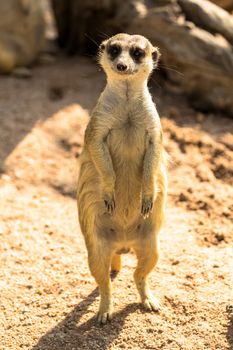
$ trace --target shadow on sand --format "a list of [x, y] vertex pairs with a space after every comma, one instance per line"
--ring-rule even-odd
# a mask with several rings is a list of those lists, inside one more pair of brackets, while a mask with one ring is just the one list
[[106, 350], [109, 346], [119, 335], [124, 325], [125, 319], [129, 314], [134, 312], [139, 309], [143, 311], [140, 304], [135, 303], [128, 305], [122, 310], [114, 314], [113, 320], [105, 325], [101, 326], [97, 324], [95, 316], [79, 325], [79, 321], [86, 312], [88, 308], [94, 301], [98, 295], [98, 288], [96, 288], [67, 315], [65, 319], [60, 322], [51, 330], [41, 337], [35, 346], [30, 350], [79, 350], [86, 349], [90, 350], [99, 349]]
[[227, 332], [228, 348], [229, 350], [233, 350], [233, 305], [228, 305], [226, 309], [228, 317], [228, 327]]

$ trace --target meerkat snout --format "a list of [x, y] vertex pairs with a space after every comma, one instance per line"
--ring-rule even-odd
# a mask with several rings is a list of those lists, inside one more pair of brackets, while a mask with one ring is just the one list
[[157, 66], [160, 55], [158, 49], [151, 44], [149, 40], [144, 37], [140, 35], [131, 35], [121, 33], [123, 34], [118, 34], [104, 41], [100, 46], [100, 63], [106, 73], [108, 77], [113, 75], [115, 79], [120, 78], [132, 78], [141, 75], [146, 79], [151, 73], [153, 69]]
[[120, 71], [125, 71], [127, 69], [127, 65], [118, 63], [117, 65], [117, 69]]

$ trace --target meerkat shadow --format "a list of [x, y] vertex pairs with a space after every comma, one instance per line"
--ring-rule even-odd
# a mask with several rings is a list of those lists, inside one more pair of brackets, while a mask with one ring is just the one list
[[125, 322], [126, 317], [130, 314], [142, 309], [139, 303], [132, 303], [127, 305], [126, 307], [119, 311], [114, 312], [112, 321], [104, 325], [99, 325], [95, 315], [83, 323], [80, 323], [80, 319], [87, 313], [89, 307], [99, 295], [98, 288], [95, 288], [92, 292], [73, 309], [63, 320], [41, 337], [38, 341], [30, 350], [68, 350], [93, 349], [100, 348], [104, 350], [107, 350], [109, 346], [120, 334]]

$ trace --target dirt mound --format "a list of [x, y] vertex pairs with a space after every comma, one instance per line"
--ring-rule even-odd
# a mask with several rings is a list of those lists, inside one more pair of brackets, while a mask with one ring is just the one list
[[75, 186], [78, 174], [77, 158], [80, 154], [83, 141], [83, 134], [89, 117], [87, 112], [78, 105], [72, 105], [65, 108], [48, 119], [44, 122], [38, 122], [27, 136], [20, 143], [10, 155], [5, 162], [5, 171], [19, 188], [24, 188], [28, 186], [28, 183], [35, 186], [44, 185], [50, 186], [62, 194], [68, 196], [75, 197]]
[[[233, 142], [233, 135], [229, 134], [220, 136], [216, 139], [208, 132], [188, 126], [180, 125], [174, 120], [163, 118], [163, 126], [166, 138], [166, 145], [171, 158], [170, 170], [169, 174], [170, 182], [170, 193], [172, 202], [196, 213], [198, 217], [196, 224], [197, 239], [201, 242], [208, 244], [228, 243], [233, 241], [233, 186], [233, 153], [231, 149], [231, 140]], [[232, 126], [230, 119], [228, 123]]]

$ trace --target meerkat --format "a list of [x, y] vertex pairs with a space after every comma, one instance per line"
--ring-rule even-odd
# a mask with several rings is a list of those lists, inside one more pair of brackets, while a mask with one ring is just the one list
[[77, 192], [78, 209], [80, 226], [85, 239], [88, 255], [89, 268], [99, 287], [100, 297], [100, 303], [97, 318], [99, 323], [104, 323], [112, 318], [111, 284], [110, 271], [120, 272], [121, 264], [121, 253], [126, 253], [131, 249], [136, 253], [137, 266], [133, 276], [143, 305], [149, 310], [158, 311], [160, 306], [156, 298], [152, 295], [148, 283], [148, 276], [156, 264], [159, 257], [158, 236], [164, 217], [165, 204], [167, 188], [166, 163], [166, 154], [163, 147], [162, 130], [159, 116], [148, 89], [147, 82], [152, 71], [157, 65], [160, 54], [158, 48], [154, 47], [146, 38], [140, 35], [130, 35], [121, 33], [106, 40], [100, 45], [99, 61], [107, 77], [107, 84], [98, 101], [93, 111], [85, 132], [83, 151], [80, 160], [81, 164]]

